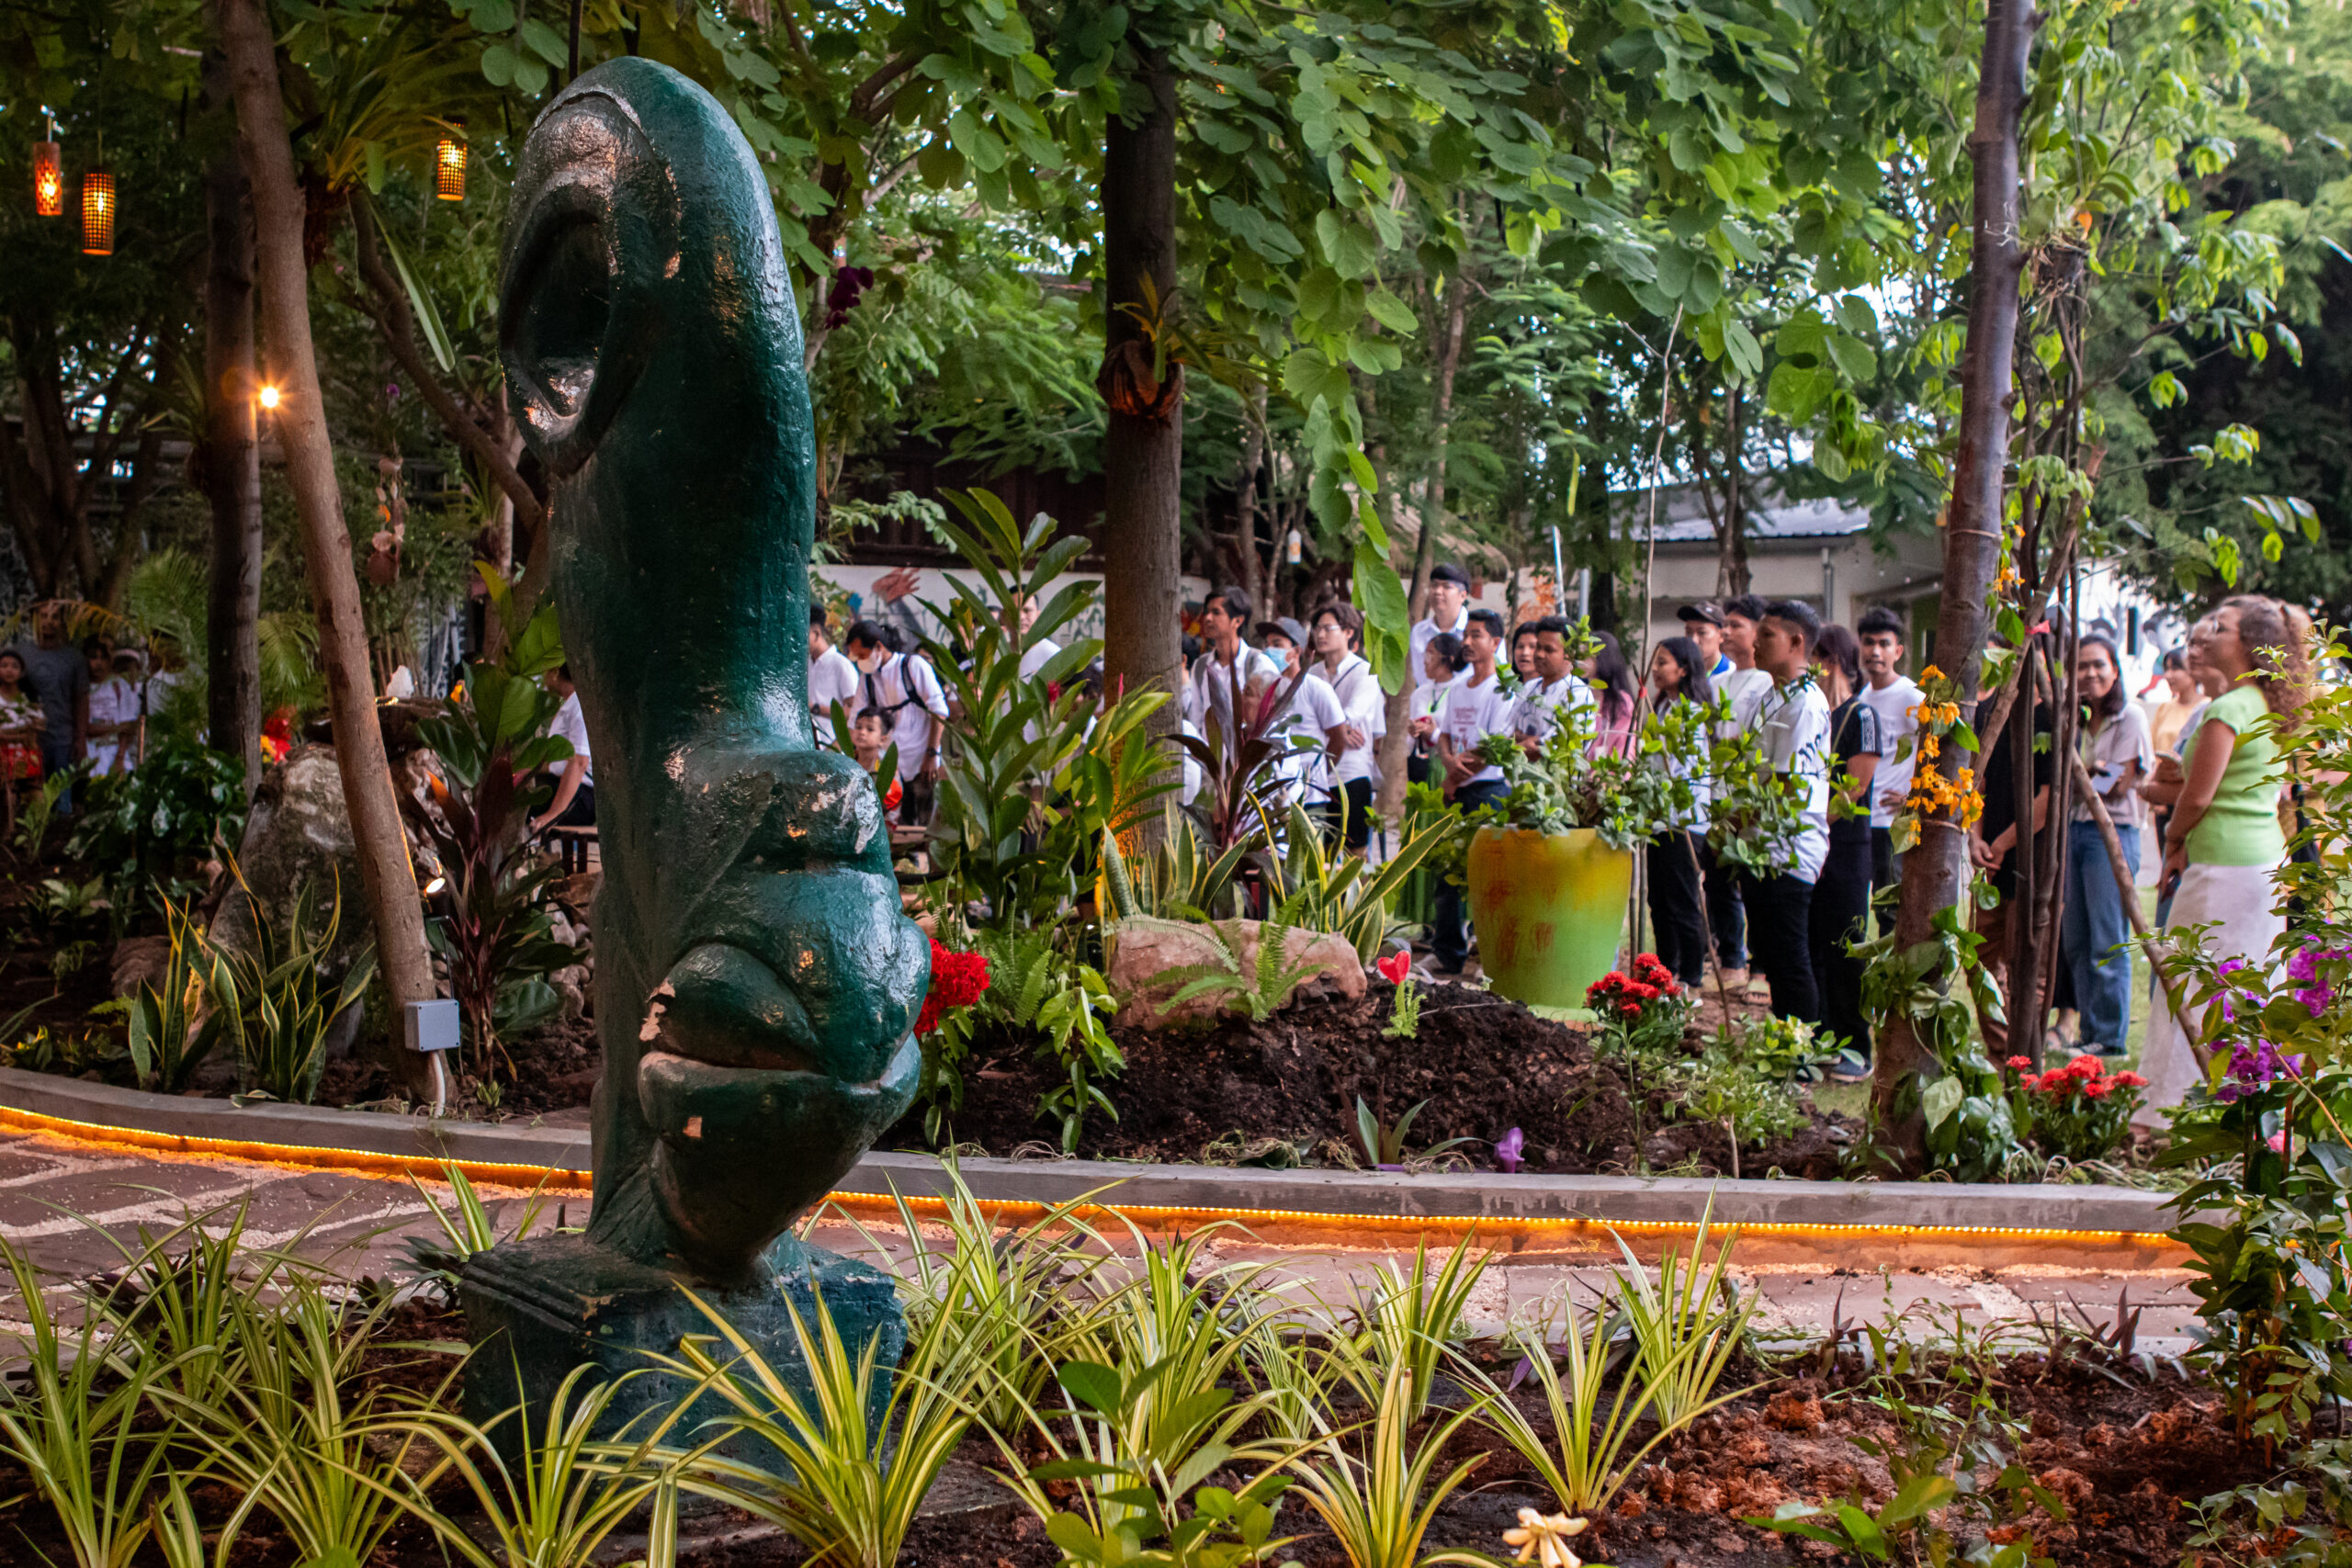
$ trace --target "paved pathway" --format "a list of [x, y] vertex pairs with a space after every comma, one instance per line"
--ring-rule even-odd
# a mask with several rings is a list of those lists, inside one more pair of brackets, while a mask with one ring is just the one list
[[[323, 1259], [347, 1276], [399, 1277], [411, 1271], [403, 1237], [438, 1233], [423, 1197], [409, 1182], [198, 1156], [152, 1156], [35, 1134], [0, 1134], [0, 1237], [21, 1249], [48, 1279], [44, 1294], [70, 1292], [77, 1280], [118, 1266], [141, 1229], [159, 1234], [191, 1216], [243, 1203], [248, 1240]], [[1855, 1268], [1829, 1272], [1817, 1266], [1765, 1266], [1738, 1272], [1764, 1296], [1758, 1326], [1789, 1346], [1821, 1338], [1834, 1323], [1901, 1322], [1912, 1337], [1950, 1336], [1955, 1324], [2024, 1337], [2037, 1312], [2043, 1321], [2076, 1303], [2098, 1325], [2112, 1320], [2121, 1292], [2143, 1310], [2140, 1347], [2166, 1354], [2185, 1349], [2192, 1303], [2180, 1271], [2106, 1271], [2030, 1265], [1998, 1269], [1880, 1270], [1858, 1259]], [[1505, 1258], [1489, 1270], [1471, 1303], [1471, 1331], [1487, 1335], [1571, 1293], [1589, 1303], [1609, 1272], [1589, 1259], [1568, 1264], [1538, 1253]], [[1378, 1280], [1386, 1252], [1263, 1246], [1237, 1232], [1213, 1244], [1220, 1262], [1269, 1265], [1325, 1303], [1348, 1303]], [[842, 1252], [904, 1256], [906, 1237], [896, 1227], [869, 1222], [864, 1229], [827, 1215], [811, 1229], [810, 1240]], [[505, 1228], [518, 1222], [527, 1195], [517, 1190], [482, 1189]], [[548, 1224], [560, 1203], [573, 1224], [586, 1217], [585, 1195], [566, 1193], [548, 1201]], [[11, 1288], [0, 1300], [0, 1334], [20, 1327], [23, 1314]]]

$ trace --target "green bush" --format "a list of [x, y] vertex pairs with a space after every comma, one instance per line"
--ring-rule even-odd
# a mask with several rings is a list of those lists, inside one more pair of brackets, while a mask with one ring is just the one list
[[133, 772], [89, 781], [67, 852], [106, 879], [119, 933], [145, 910], [160, 910], [166, 900], [184, 901], [204, 890], [207, 882], [195, 870], [222, 845], [232, 851], [241, 840], [248, 807], [241, 760], [189, 740], [171, 740], [153, 750]]

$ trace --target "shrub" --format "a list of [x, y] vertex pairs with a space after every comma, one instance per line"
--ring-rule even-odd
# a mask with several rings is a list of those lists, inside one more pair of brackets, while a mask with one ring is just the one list
[[2008, 1096], [2013, 1118], [2021, 1136], [2039, 1145], [2042, 1153], [2077, 1163], [2108, 1158], [2127, 1138], [2131, 1118], [2143, 1100], [2139, 1090], [2148, 1080], [2134, 1072], [2108, 1073], [2098, 1056], [2079, 1055], [2065, 1066], [2036, 1076], [2030, 1057], [2010, 1057], [2006, 1066], [2018, 1076]]
[[132, 773], [91, 781], [67, 852], [105, 879], [113, 903], [118, 931], [126, 930], [141, 909], [169, 900], [184, 902], [206, 887], [196, 868], [212, 854], [216, 839], [232, 848], [241, 840], [248, 807], [241, 760], [188, 740], [171, 740], [154, 749]]

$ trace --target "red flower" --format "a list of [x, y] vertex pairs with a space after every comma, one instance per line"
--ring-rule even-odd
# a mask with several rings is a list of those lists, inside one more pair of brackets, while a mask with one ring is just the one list
[[1638, 1018], [1641, 1014], [1641, 1006], [1637, 1003], [1628, 1003], [1623, 1005], [1623, 1010], [1625, 1016], [1630, 1019]]
[[1393, 985], [1402, 986], [1410, 971], [1410, 953], [1399, 953], [1377, 960], [1374, 966], [1376, 972]]
[[2108, 1081], [2113, 1086], [2120, 1088], [2136, 1088], [2144, 1087], [2148, 1081], [2143, 1076], [2131, 1071], [2124, 1071], [2111, 1076]]
[[2098, 1078], [2103, 1075], [2104, 1066], [2098, 1057], [2087, 1054], [2076, 1055], [2068, 1065], [2065, 1071], [2075, 1077], [2086, 1079]]
[[2113, 1086], [2110, 1081], [2103, 1079], [2086, 1081], [2082, 1086], [2084, 1094], [2094, 1100], [2103, 1099], [2109, 1093]]
[[2033, 1065], [2030, 1058], [2023, 1055], [2016, 1055], [2007, 1059], [2007, 1066], [2012, 1070], [2029, 1074]]
[[933, 938], [932, 942], [931, 986], [916, 1025], [917, 1033], [927, 1033], [937, 1028], [945, 1010], [973, 1005], [989, 987], [989, 958], [983, 953], [947, 950]]

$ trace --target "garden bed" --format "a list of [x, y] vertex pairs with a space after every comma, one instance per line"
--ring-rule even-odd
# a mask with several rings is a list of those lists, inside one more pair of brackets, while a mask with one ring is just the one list
[[[1545, 1174], [1600, 1174], [1636, 1169], [1698, 1175], [1734, 1175], [1729, 1134], [1721, 1122], [1671, 1121], [1679, 1102], [1666, 1082], [1629, 1085], [1623, 1061], [1597, 1054], [1598, 1031], [1549, 1021], [1510, 1000], [1459, 984], [1427, 987], [1415, 1038], [1387, 1036], [1395, 990], [1377, 980], [1363, 998], [1303, 999], [1260, 1021], [1229, 1013], [1194, 1030], [1113, 1031], [1128, 1065], [1111, 1089], [1119, 1115], [1089, 1114], [1076, 1152], [1084, 1156], [1169, 1162], [1363, 1165], [1355, 1109], [1360, 1099], [1384, 1127], [1420, 1106], [1406, 1141], [1408, 1155], [1462, 1138], [1445, 1156], [1479, 1168], [1497, 1168], [1495, 1145], [1516, 1126], [1523, 1137], [1521, 1169]], [[955, 1145], [967, 1151], [1010, 1156], [1054, 1134], [1035, 1111], [1057, 1069], [1019, 1040], [975, 1038], [960, 1109], [942, 1122], [936, 1146], [925, 1138], [926, 1110], [919, 1105], [877, 1146], [900, 1148]], [[1739, 1174], [1834, 1179], [1857, 1126], [1814, 1110], [1797, 1134], [1741, 1151]]]

